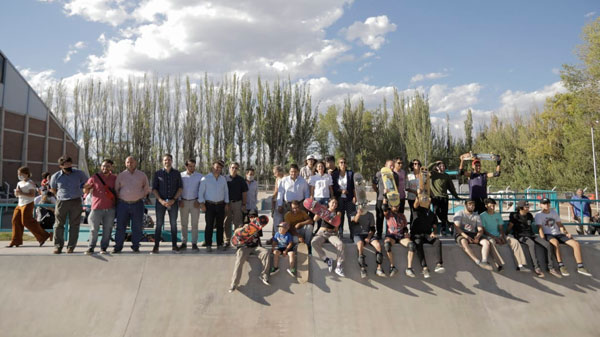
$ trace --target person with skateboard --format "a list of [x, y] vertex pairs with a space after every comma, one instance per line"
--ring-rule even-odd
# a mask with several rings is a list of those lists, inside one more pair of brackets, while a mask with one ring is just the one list
[[[381, 169], [375, 175], [372, 180], [372, 186], [373, 190], [377, 193], [376, 210], [376, 239], [378, 240], [383, 237], [383, 225], [384, 221], [383, 206], [388, 203], [387, 196], [386, 198], [384, 183], [382, 178]], [[393, 160], [387, 160], [384, 167], [391, 169], [393, 168]]]
[[300, 171], [300, 176], [304, 178], [307, 182], [309, 180], [311, 176], [315, 174], [316, 170], [316, 166], [314, 165], [318, 162], [317, 161], [314, 155], [310, 154], [312, 155], [308, 155], [305, 162], [306, 162], [306, 166], [302, 167]]
[[412, 223], [414, 216], [414, 204], [417, 197], [417, 191], [420, 184], [420, 180], [422, 164], [419, 159], [413, 159], [409, 167], [411, 172], [407, 176], [408, 181], [406, 185], [407, 197], [408, 202], [410, 211], [410, 222]]
[[553, 268], [551, 247], [550, 243], [536, 235], [532, 228], [534, 221], [534, 217], [529, 211], [529, 203], [523, 199], [517, 202], [516, 207], [517, 211], [509, 214], [509, 223], [507, 231], [509, 232], [512, 230], [515, 237], [519, 242], [528, 246], [529, 252], [533, 262], [534, 271], [539, 278], [544, 278], [545, 276], [540, 266], [535, 247], [536, 245], [540, 246], [545, 250], [548, 267], [553, 275], [561, 275]]
[[[312, 237], [314, 228], [313, 221], [306, 211], [301, 208], [300, 202], [296, 201], [292, 201], [290, 207], [290, 211], [287, 212], [284, 217], [284, 221], [290, 226], [289, 230], [290, 234], [294, 237], [294, 241], [310, 244]], [[276, 227], [279, 224], [275, 224]]]
[[[333, 172], [332, 178], [333, 182], [333, 191], [334, 195], [338, 201], [338, 211], [341, 215], [341, 222], [338, 231], [340, 238], [343, 238], [344, 222], [344, 216], [347, 216], [349, 224], [351, 222], [351, 218], [356, 214], [356, 208], [355, 204], [356, 202], [354, 180], [354, 172], [347, 169], [347, 163], [344, 157], [338, 159], [339, 170]], [[350, 238], [353, 237], [351, 230], [350, 232]]]
[[372, 245], [376, 251], [376, 260], [377, 266], [376, 271], [376, 275], [381, 276], [385, 276], [381, 266], [383, 259], [382, 249], [379, 241], [374, 239], [376, 229], [374, 216], [362, 205], [360, 205], [350, 224], [351, 232], [354, 236], [352, 240], [356, 243], [358, 251], [358, 262], [360, 270], [361, 278], [365, 278], [367, 275], [367, 266], [365, 261], [364, 248], [367, 245]]
[[[255, 235], [254, 235], [242, 245], [237, 248], [232, 280], [229, 290], [231, 294], [238, 286], [242, 273], [243, 265], [247, 260], [250, 254], [253, 254], [257, 255], [262, 265], [260, 280], [266, 285], [270, 285], [269, 280], [269, 250], [261, 246], [260, 240], [261, 230]], [[240, 232], [246, 229], [250, 224], [247, 224], [236, 229], [233, 234], [235, 237]], [[256, 211], [251, 211], [249, 214], [249, 218], [251, 222], [255, 220], [258, 215]]]
[[457, 193], [451, 178], [446, 172], [446, 166], [444, 162], [440, 160], [430, 164], [428, 168], [431, 176], [431, 189], [433, 210], [440, 223], [440, 232], [444, 235], [449, 234], [453, 234], [453, 226], [448, 219], [448, 190], [456, 200], [461, 200]]
[[292, 235], [288, 230], [290, 227], [289, 223], [283, 222], [278, 225], [278, 232], [276, 233], [272, 242], [272, 251], [274, 256], [273, 261], [273, 265], [270, 270], [270, 275], [276, 274], [279, 270], [279, 258], [281, 255], [289, 257], [289, 267], [287, 271], [292, 277], [296, 277], [296, 272], [294, 256], [294, 249], [293, 251], [294, 244], [293, 240]]
[[386, 205], [384, 205], [384, 213], [386, 229], [386, 235], [384, 241], [384, 245], [390, 264], [390, 269], [389, 274], [391, 278], [399, 271], [395, 266], [392, 250], [392, 246], [397, 243], [399, 243], [403, 246], [408, 248], [407, 259], [407, 267], [405, 271], [405, 274], [410, 277], [415, 277], [414, 271], [412, 269], [412, 262], [416, 246], [410, 238], [406, 217], [400, 212], [398, 207], [396, 206], [390, 208]]
[[310, 197], [318, 202], [322, 205], [327, 205], [329, 200], [333, 195], [333, 184], [332, 177], [326, 172], [325, 168], [325, 164], [322, 162], [318, 162], [316, 165], [316, 173], [309, 179], [308, 183], [310, 187]]
[[[456, 213], [453, 219], [455, 227], [455, 240], [457, 243], [469, 257], [480, 267], [487, 270], [492, 271], [493, 267], [488, 263], [488, 259], [490, 247], [489, 241], [483, 237], [484, 231], [479, 214], [475, 212], [475, 201], [471, 199], [467, 199], [465, 202], [465, 209]], [[471, 244], [481, 245], [481, 260], [475, 255], [469, 246]]]
[[434, 271], [437, 273], [442, 273], [446, 270], [443, 266], [441, 241], [438, 238], [436, 234], [437, 230], [437, 224], [438, 220], [435, 214], [429, 209], [428, 205], [421, 205], [419, 199], [417, 199], [414, 204], [415, 210], [415, 216], [412, 223], [410, 225], [410, 230], [411, 240], [415, 243], [417, 255], [421, 265], [424, 278], [430, 278], [430, 272], [425, 257], [423, 245], [428, 243], [434, 247], [436, 265]]
[[535, 215], [535, 222], [538, 227], [540, 237], [548, 241], [554, 248], [556, 258], [562, 276], [568, 276], [570, 275], [562, 260], [559, 244], [565, 244], [569, 246], [573, 249], [574, 257], [577, 264], [577, 273], [587, 276], [592, 276], [584, 267], [580, 244], [572, 236], [566, 229], [562, 223], [560, 217], [556, 211], [551, 208], [551, 203], [549, 199], [545, 198], [540, 201], [541, 211]]
[[504, 223], [501, 214], [495, 212], [496, 202], [493, 198], [487, 198], [485, 201], [487, 211], [480, 215], [486, 239], [490, 242], [491, 246], [490, 248], [495, 260], [499, 263], [501, 269], [504, 264], [503, 260], [497, 249], [497, 245], [509, 245], [517, 261], [517, 270], [524, 271], [528, 270], [524, 267], [526, 264], [526, 259], [522, 248], [519, 241], [510, 236], [506, 236], [504, 230]]
[[[337, 227], [334, 226], [324, 221], [323, 224], [311, 241], [311, 245], [316, 252], [319, 258], [323, 260], [327, 265], [330, 273], [333, 269], [333, 261], [331, 258], [327, 257], [322, 247], [322, 246], [327, 240], [334, 246], [337, 251], [337, 265], [335, 269], [336, 274], [341, 277], [345, 277], [342, 264], [344, 259], [344, 245], [337, 235]], [[329, 200], [328, 209], [331, 212], [336, 212], [338, 205], [338, 201], [334, 198]], [[320, 220], [319, 216], [315, 214], [314, 221]]]
[[501, 172], [501, 158], [497, 156], [495, 172], [481, 172], [481, 161], [475, 157], [472, 162], [473, 171], [464, 171], [463, 167], [464, 161], [472, 157], [472, 153], [466, 153], [460, 156], [459, 174], [468, 178], [469, 190], [469, 198], [475, 201], [475, 211], [480, 214], [486, 211], [486, 207], [484, 201], [487, 196], [487, 182], [488, 178], [499, 177]]

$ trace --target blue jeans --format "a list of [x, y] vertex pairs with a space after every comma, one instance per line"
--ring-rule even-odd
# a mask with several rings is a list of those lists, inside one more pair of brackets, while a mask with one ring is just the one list
[[114, 249], [118, 251], [122, 250], [126, 234], [126, 229], [131, 221], [132, 241], [132, 249], [139, 249], [140, 243], [142, 236], [142, 231], [144, 208], [142, 200], [132, 204], [129, 204], [120, 200], [117, 205], [117, 226]]
[[155, 247], [158, 247], [160, 243], [160, 239], [162, 236], [162, 231], [164, 224], [165, 213], [168, 212], [169, 216], [169, 220], [171, 229], [171, 238], [172, 246], [176, 248], [177, 242], [177, 227], [178, 207], [178, 203], [176, 202], [168, 209], [157, 201], [156, 204], [156, 217], [155, 240]]

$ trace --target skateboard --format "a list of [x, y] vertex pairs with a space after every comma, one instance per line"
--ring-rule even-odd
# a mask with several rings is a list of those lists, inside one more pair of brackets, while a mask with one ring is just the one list
[[341, 221], [341, 217], [334, 212], [329, 211], [326, 206], [320, 204], [316, 201], [311, 198], [304, 199], [303, 205], [307, 210], [319, 216], [320, 218], [336, 228], [340, 225]]
[[296, 267], [297, 265], [297, 277], [298, 281], [302, 284], [308, 282], [309, 278], [309, 262], [308, 245], [305, 243], [298, 243], [297, 248]]
[[381, 176], [383, 180], [383, 184], [385, 189], [387, 189], [386, 197], [387, 197], [390, 206], [395, 207], [399, 206], [400, 202], [400, 196], [398, 192], [394, 178], [393, 171], [387, 167], [381, 168]]
[[360, 173], [356, 173], [354, 176], [355, 191], [356, 201], [356, 205], [359, 206], [365, 206], [368, 202], [367, 198], [366, 197], [366, 182]]
[[428, 209], [431, 203], [430, 192], [430, 186], [431, 182], [430, 175], [429, 171], [425, 168], [421, 168], [421, 176], [419, 180], [419, 190], [418, 197], [420, 206]]
[[499, 155], [495, 154], [487, 153], [478, 153], [468, 152], [469, 156], [466, 156], [462, 158], [465, 160], [472, 160], [477, 159], [481, 160], [498, 161], [499, 159]]
[[243, 226], [241, 230], [234, 235], [231, 240], [232, 244], [236, 247], [239, 247], [244, 245], [249, 241], [253, 239], [253, 237], [257, 236], [260, 231], [268, 224], [269, 220], [267, 216], [263, 215], [254, 219], [247, 224]]
[[401, 236], [405, 234], [400, 232], [407, 226], [407, 222], [406, 219], [403, 214], [398, 214], [398, 218], [396, 218], [396, 216], [392, 214], [391, 216], [385, 218], [387, 226], [386, 226], [388, 234]]

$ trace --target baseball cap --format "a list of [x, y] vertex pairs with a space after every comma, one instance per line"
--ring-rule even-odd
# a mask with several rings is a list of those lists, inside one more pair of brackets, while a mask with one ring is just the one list
[[520, 208], [524, 207], [529, 206], [529, 202], [528, 202], [525, 200], [521, 200], [517, 202], [516, 206]]
[[472, 167], [475, 167], [476, 164], [481, 164], [481, 161], [478, 159], [474, 159], [472, 162]]
[[282, 222], [276, 227], [280, 227], [289, 228], [289, 224], [286, 222]]
[[315, 156], [311, 154], [307, 156], [306, 159], [307, 160], [316, 160]]
[[549, 204], [550, 202], [551, 201], [547, 198], [542, 198], [544, 199], [541, 199], [540, 203], [543, 204]]

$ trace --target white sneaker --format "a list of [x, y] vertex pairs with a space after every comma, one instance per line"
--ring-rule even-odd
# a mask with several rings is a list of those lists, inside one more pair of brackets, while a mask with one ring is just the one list
[[259, 277], [262, 282], [266, 285], [269, 286], [270, 284], [266, 276], [265, 277], [261, 276]]
[[335, 270], [335, 272], [338, 276], [343, 277], [345, 277], [344, 271], [343, 271], [342, 267], [338, 266]]
[[437, 264], [434, 270], [437, 273], [443, 273], [445, 272], [445, 268], [441, 264]]
[[426, 266], [425, 268], [423, 268], [422, 272], [425, 279], [430, 278], [430, 275], [429, 270]]

